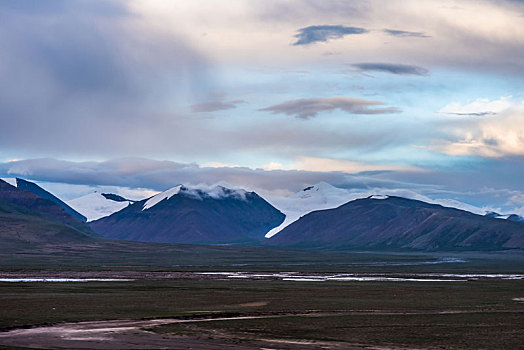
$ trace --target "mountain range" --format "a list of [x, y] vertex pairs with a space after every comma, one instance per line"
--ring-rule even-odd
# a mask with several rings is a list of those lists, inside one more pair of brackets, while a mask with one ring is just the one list
[[36, 243], [85, 242], [93, 239], [98, 234], [105, 239], [165, 243], [245, 245], [285, 248], [351, 250], [400, 250], [405, 249], [439, 251], [524, 249], [524, 224], [519, 216], [488, 213], [481, 215], [459, 209], [415, 199], [379, 194], [362, 198], [363, 194], [337, 188], [325, 183], [316, 184], [284, 199], [267, 201], [254, 192], [220, 186], [208, 187], [179, 185], [144, 200], [134, 201], [115, 194], [96, 192], [66, 203], [34, 183], [18, 178], [13, 184], [0, 180], [0, 238], [4, 242]]

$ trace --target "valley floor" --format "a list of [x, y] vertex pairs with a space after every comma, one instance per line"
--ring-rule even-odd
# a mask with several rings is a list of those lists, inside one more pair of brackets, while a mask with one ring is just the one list
[[205, 275], [184, 273], [187, 278], [145, 279], [126, 281], [0, 283], [0, 325], [4, 330], [0, 335], [0, 347], [68, 349], [185, 349], [189, 348], [208, 349], [368, 349], [372, 348], [405, 349], [517, 349], [524, 344], [524, 281], [519, 279], [487, 278], [452, 282], [388, 281], [284, 281], [276, 279], [242, 279], [196, 278]]
[[[289, 313], [276, 314], [230, 315], [219, 314], [196, 317], [189, 316], [167, 319], [137, 320], [119, 320], [69, 323], [16, 330], [0, 333], [0, 346], [11, 346], [36, 348], [102, 349], [108, 350], [119, 349], [224, 349], [377, 349], [377, 342], [380, 348], [410, 349], [434, 348], [438, 341], [438, 348], [492, 348], [518, 347], [520, 343], [518, 322], [522, 322], [524, 310], [466, 310], [387, 312], [377, 310], [372, 311], [295, 314]], [[492, 321], [498, 321], [496, 328], [487, 326]], [[419, 329], [415, 332], [404, 330], [408, 327]], [[432, 317], [438, 324], [427, 323]], [[459, 325], [464, 320], [469, 323]], [[474, 342], [468, 337], [476, 337]]]
[[[87, 247], [52, 247], [56, 250], [21, 248], [15, 252], [0, 253], [0, 349], [289, 349], [520, 349], [524, 343], [524, 258], [519, 254], [456, 253], [451, 254], [369, 253], [342, 253], [285, 251], [232, 247], [165, 246], [115, 243], [107, 246]], [[8, 282], [28, 279], [33, 282]]]

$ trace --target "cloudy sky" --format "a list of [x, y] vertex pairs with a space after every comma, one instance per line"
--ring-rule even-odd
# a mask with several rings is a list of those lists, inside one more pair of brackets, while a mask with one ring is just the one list
[[0, 0], [0, 177], [20, 176], [46, 184], [68, 200], [97, 186], [119, 186], [159, 191], [180, 183], [225, 183], [284, 195], [321, 180], [352, 189], [409, 189], [428, 196], [458, 199], [475, 205], [524, 212], [524, 1], [437, 1], [245, 0], [129, 0], [123, 1], [72, 0]]

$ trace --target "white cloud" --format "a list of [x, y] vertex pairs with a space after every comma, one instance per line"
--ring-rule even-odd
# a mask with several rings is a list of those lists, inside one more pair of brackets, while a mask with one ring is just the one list
[[511, 95], [507, 97], [502, 97], [497, 100], [491, 100], [484, 98], [479, 98], [472, 102], [467, 104], [463, 104], [459, 102], [453, 102], [447, 105], [438, 112], [447, 114], [456, 115], [465, 115], [479, 116], [495, 114], [502, 112], [512, 107], [513, 105], [511, 98]]
[[[460, 110], [474, 117], [449, 121], [447, 128], [450, 133], [449, 139], [436, 142], [431, 148], [436, 151], [452, 155], [472, 155], [484, 157], [499, 157], [515, 155], [524, 155], [524, 104], [516, 102], [510, 102], [508, 98], [503, 98], [494, 101], [484, 100], [478, 100], [468, 105], [452, 104], [448, 105], [444, 110]], [[496, 115], [488, 115], [472, 114], [490, 111], [496, 111]]]
[[303, 157], [298, 157], [292, 168], [307, 171], [323, 171], [328, 172], [337, 171], [349, 173], [355, 173], [367, 171], [396, 170], [414, 171], [414, 168], [402, 167], [394, 165], [376, 164], [369, 164], [361, 162], [339, 159], [313, 157], [301, 156]]
[[276, 162], [270, 162], [260, 167], [263, 169], [268, 171], [273, 170], [284, 169], [284, 168], [283, 164]]

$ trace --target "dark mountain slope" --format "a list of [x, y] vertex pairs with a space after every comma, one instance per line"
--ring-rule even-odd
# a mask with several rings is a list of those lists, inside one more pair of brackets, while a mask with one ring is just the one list
[[17, 206], [0, 200], [0, 240], [3, 250], [10, 248], [29, 246], [33, 246], [41, 244], [61, 244], [65, 243], [70, 244], [95, 242], [95, 238], [73, 228], [53, 221], [48, 220], [41, 216], [40, 213], [34, 212], [26, 208]]
[[58, 205], [62, 207], [67, 213], [81, 221], [85, 222], [87, 221], [86, 217], [76, 211], [68, 205], [58, 198], [49, 192], [45, 190], [36, 184], [32, 182], [18, 178], [16, 178], [17, 188], [31, 192], [36, 195], [45, 199], [49, 200]]
[[102, 196], [109, 200], [115, 201], [118, 202], [135, 202], [132, 200], [130, 200], [119, 195], [111, 193], [101, 193]]
[[91, 226], [94, 231], [107, 238], [148, 242], [181, 243], [237, 243], [262, 240], [266, 232], [278, 225], [284, 220], [284, 215], [259, 196], [255, 192], [235, 191], [220, 186], [212, 190], [216, 193], [210, 193], [197, 189], [192, 189], [182, 186], [178, 186], [147, 200], [139, 201], [109, 216], [92, 222]]
[[89, 235], [95, 235], [93, 231], [83, 222], [70, 214], [61, 206], [50, 200], [41, 197], [31, 192], [13, 186], [2, 180], [0, 180], [0, 200], [6, 204], [10, 204], [19, 208], [25, 208], [34, 216], [38, 216], [46, 220], [55, 222], [59, 224], [65, 225]]
[[427, 250], [495, 250], [517, 248], [524, 248], [524, 224], [510, 221], [491, 218], [456, 209], [398, 197], [389, 197], [385, 199], [377, 199], [370, 197], [349, 202], [337, 208], [313, 212], [304, 216], [267, 241], [272, 246], [287, 246], [311, 248], [354, 249], [364, 249], [385, 250], [405, 248]]

